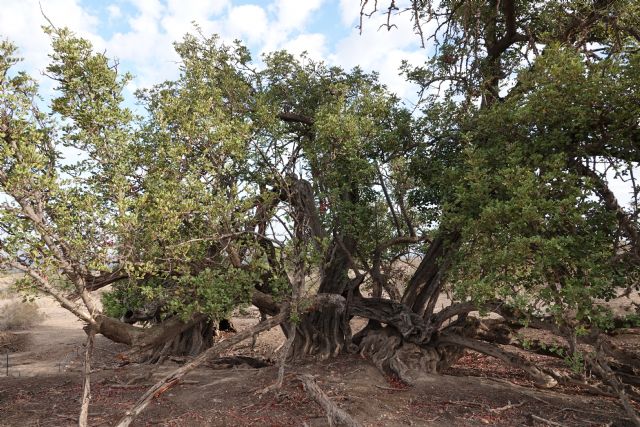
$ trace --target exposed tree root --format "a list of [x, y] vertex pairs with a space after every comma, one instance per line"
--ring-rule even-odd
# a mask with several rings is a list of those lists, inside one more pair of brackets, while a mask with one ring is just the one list
[[213, 338], [216, 331], [214, 324], [211, 320], [206, 319], [195, 323], [190, 327], [176, 335], [174, 338], [168, 341], [161, 346], [155, 347], [146, 358], [145, 362], [150, 363], [162, 363], [170, 356], [194, 356], [210, 348], [213, 343]]
[[640, 417], [631, 403], [625, 386], [615, 374], [610, 367], [604, 357], [602, 346], [599, 344], [595, 355], [589, 355], [585, 358], [593, 370], [614, 390], [618, 397], [620, 402], [635, 426], [640, 427]]
[[268, 330], [278, 325], [288, 318], [288, 310], [282, 310], [281, 313], [264, 322], [261, 322], [252, 328], [245, 330], [217, 343], [190, 362], [173, 371], [159, 381], [146, 391], [130, 409], [126, 413], [118, 423], [116, 427], [127, 427], [148, 405], [155, 397], [158, 397], [178, 384], [185, 375], [199, 366], [240, 342], [251, 337], [256, 333]]
[[305, 390], [326, 412], [329, 425], [332, 426], [339, 424], [349, 427], [360, 427], [359, 423], [345, 411], [340, 408], [328, 398], [328, 397], [316, 384], [312, 376], [308, 375], [301, 375], [298, 377], [304, 386]]
[[378, 369], [386, 374], [394, 375], [406, 383], [410, 384], [415, 382], [422, 374], [439, 372], [454, 363], [462, 356], [463, 350], [455, 346], [444, 346], [426, 345], [422, 346], [409, 342], [404, 341], [398, 332], [393, 327], [386, 327], [371, 330], [360, 340], [360, 354], [370, 359]]
[[284, 379], [285, 366], [287, 359], [290, 354], [295, 337], [296, 333], [296, 328], [290, 328], [291, 332], [284, 345], [281, 349], [278, 359], [278, 375], [275, 383], [267, 387], [260, 392], [260, 394], [264, 394], [272, 391], [281, 389]]
[[323, 360], [338, 355], [345, 347], [346, 343], [343, 317], [345, 313], [346, 299], [340, 295], [327, 293], [316, 295], [312, 301], [312, 305], [307, 309], [307, 313], [296, 327], [296, 335], [293, 342], [291, 353], [291, 358], [298, 359], [310, 356]]

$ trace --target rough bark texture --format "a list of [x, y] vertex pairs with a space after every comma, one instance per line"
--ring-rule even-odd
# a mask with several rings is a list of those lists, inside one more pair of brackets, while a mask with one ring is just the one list
[[296, 327], [296, 333], [291, 352], [292, 358], [302, 358], [308, 356], [324, 359], [337, 355], [345, 348], [346, 342], [345, 324], [343, 320], [345, 315], [345, 299], [338, 294], [327, 293], [317, 295], [312, 306]]
[[176, 317], [168, 319], [149, 328], [138, 327], [107, 316], [96, 316], [96, 331], [113, 341], [129, 345], [131, 349], [128, 353], [127, 359], [133, 359], [137, 362], [144, 362], [153, 363], [162, 362], [167, 356], [174, 356], [197, 355], [211, 346], [216, 328], [214, 324], [203, 315], [196, 315], [189, 321], [185, 322]]
[[[456, 362], [463, 354], [464, 349], [459, 346], [453, 346], [427, 340], [421, 343], [411, 342], [404, 338], [395, 327], [389, 326], [377, 328], [374, 326], [369, 328], [362, 336], [358, 338], [360, 354], [368, 358], [383, 372], [397, 377], [406, 383], [410, 384], [414, 382], [425, 373], [437, 373], [447, 368]], [[470, 323], [457, 328], [457, 333], [471, 335], [475, 334], [475, 325]]]
[[430, 246], [409, 282], [406, 291], [402, 298], [401, 302], [411, 308], [414, 312], [419, 313], [423, 312], [424, 308], [424, 303], [430, 294], [432, 294], [439, 286], [436, 282], [439, 277], [439, 266], [438, 261], [445, 253], [445, 246], [446, 240], [444, 235], [438, 235], [432, 242]]
[[[291, 355], [296, 358], [311, 356], [323, 359], [337, 355], [348, 345], [347, 338], [351, 336], [348, 323], [344, 321], [344, 308], [329, 304], [305, 315], [297, 326], [296, 334]], [[340, 246], [334, 242], [327, 255], [324, 269], [322, 270], [320, 286], [318, 292], [318, 296], [324, 295], [345, 296], [349, 282], [348, 271], [349, 263], [348, 256]], [[348, 248], [354, 245], [348, 241], [344, 243]]]
[[91, 359], [94, 345], [95, 329], [91, 327], [88, 332], [87, 337], [85, 356], [83, 375], [83, 392], [81, 408], [78, 425], [81, 427], [87, 427], [88, 423], [89, 405], [91, 397], [90, 383], [91, 365]]
[[201, 353], [213, 345], [213, 338], [216, 331], [216, 327], [212, 321], [207, 319], [203, 319], [194, 323], [193, 325], [179, 333], [172, 339], [161, 345], [156, 346], [152, 351], [150, 357], [146, 361], [149, 363], [162, 363], [168, 356], [195, 356]]
[[354, 297], [349, 307], [350, 314], [374, 320], [393, 326], [400, 334], [404, 340], [417, 344], [423, 344], [428, 342], [431, 338], [434, 330], [428, 326], [422, 318], [403, 304], [379, 298], [362, 298]]

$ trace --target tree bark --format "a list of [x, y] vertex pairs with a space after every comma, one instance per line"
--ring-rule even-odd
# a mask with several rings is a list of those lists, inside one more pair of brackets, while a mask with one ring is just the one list
[[195, 356], [209, 348], [213, 345], [213, 338], [217, 328], [213, 322], [209, 319], [203, 319], [193, 323], [192, 325], [164, 343], [156, 345], [152, 350], [149, 357], [145, 361], [148, 363], [162, 363], [170, 356]]
[[[313, 356], [323, 359], [337, 355], [347, 346], [347, 337], [351, 336], [348, 322], [344, 321], [345, 312], [344, 308], [329, 303], [305, 315], [297, 326], [296, 335], [292, 351], [292, 357], [297, 358], [308, 356]], [[349, 261], [348, 256], [338, 243], [334, 241], [329, 249], [325, 258], [325, 267], [321, 272], [321, 281], [317, 296], [332, 295], [346, 298], [347, 288], [350, 281], [348, 275]], [[345, 239], [344, 244], [348, 250], [353, 249], [354, 243], [349, 239]]]
[[412, 311], [425, 318], [430, 318], [441, 289], [442, 281], [444, 275], [449, 265], [447, 261], [450, 257], [459, 239], [458, 233], [446, 233], [442, 232], [435, 237], [423, 259], [408, 283], [407, 288], [402, 298], [401, 302], [410, 308]]
[[326, 411], [329, 426], [332, 426], [337, 423], [350, 427], [359, 427], [360, 425], [356, 420], [330, 400], [326, 394], [318, 387], [313, 378], [309, 375], [302, 375], [298, 377], [304, 386], [305, 391]]
[[93, 351], [95, 334], [95, 329], [90, 326], [87, 336], [83, 376], [83, 392], [81, 408], [78, 425], [81, 427], [88, 427], [88, 421], [89, 405], [91, 397], [90, 385], [91, 363], [91, 359]]
[[438, 344], [452, 344], [468, 348], [488, 355], [499, 359], [523, 370], [536, 380], [538, 386], [544, 388], [552, 388], [557, 385], [557, 381], [552, 377], [541, 370], [519, 355], [507, 352], [493, 345], [459, 335], [444, 335], [438, 338]]

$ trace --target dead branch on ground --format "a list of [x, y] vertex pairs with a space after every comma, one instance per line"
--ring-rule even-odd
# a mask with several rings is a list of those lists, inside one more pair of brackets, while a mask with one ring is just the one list
[[328, 397], [318, 386], [311, 375], [305, 374], [298, 377], [304, 386], [305, 391], [325, 410], [330, 427], [338, 423], [349, 427], [360, 427], [360, 424], [345, 411], [340, 408], [328, 398]]
[[88, 427], [88, 419], [89, 405], [91, 397], [90, 387], [91, 359], [93, 351], [95, 334], [95, 328], [90, 325], [87, 332], [87, 338], [83, 376], [83, 393], [81, 409], [78, 423], [79, 427]]

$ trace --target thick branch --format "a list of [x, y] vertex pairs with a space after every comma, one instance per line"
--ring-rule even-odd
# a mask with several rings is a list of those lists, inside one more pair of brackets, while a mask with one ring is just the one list
[[556, 386], [557, 382], [555, 379], [543, 372], [524, 358], [516, 354], [507, 352], [495, 346], [476, 340], [457, 335], [443, 335], [438, 338], [438, 344], [452, 344], [468, 348], [488, 355], [497, 358], [523, 370], [536, 380], [538, 386], [545, 388], [551, 388]]
[[396, 213], [390, 196], [386, 187], [382, 173], [379, 166], [376, 163], [376, 169], [383, 192], [386, 201], [398, 234], [402, 234], [401, 226]]
[[334, 425], [334, 423], [339, 423], [348, 427], [358, 427], [361, 425], [345, 411], [340, 408], [328, 398], [328, 396], [318, 387], [313, 378], [309, 375], [302, 375], [298, 377], [304, 386], [305, 391], [325, 410], [330, 427]]
[[280, 312], [280, 307], [275, 301], [271, 295], [262, 292], [254, 289], [252, 296], [252, 304], [260, 309], [264, 313], [268, 315], [274, 316]]
[[278, 118], [286, 122], [302, 123], [308, 125], [314, 125], [314, 120], [310, 117], [295, 113], [291, 112], [282, 112], [278, 114]]
[[118, 270], [108, 273], [102, 273], [98, 276], [90, 275], [84, 276], [85, 288], [87, 291], [92, 292], [102, 288], [111, 284], [118, 281], [126, 279], [130, 276], [122, 272], [122, 270]]
[[595, 185], [595, 189], [609, 211], [614, 212], [621, 228], [630, 240], [632, 246], [635, 254], [638, 255], [640, 243], [640, 233], [637, 226], [631, 217], [624, 210], [619, 204], [615, 195], [601, 177], [594, 171], [585, 165], [580, 161], [576, 159], [573, 163], [579, 175], [586, 177], [592, 180], [593, 184]]
[[433, 333], [434, 329], [427, 326], [424, 319], [410, 309], [406, 305], [389, 300], [378, 298], [354, 298], [349, 306], [350, 314], [378, 321], [392, 326], [399, 331], [405, 340], [418, 344], [424, 344], [430, 341]]

